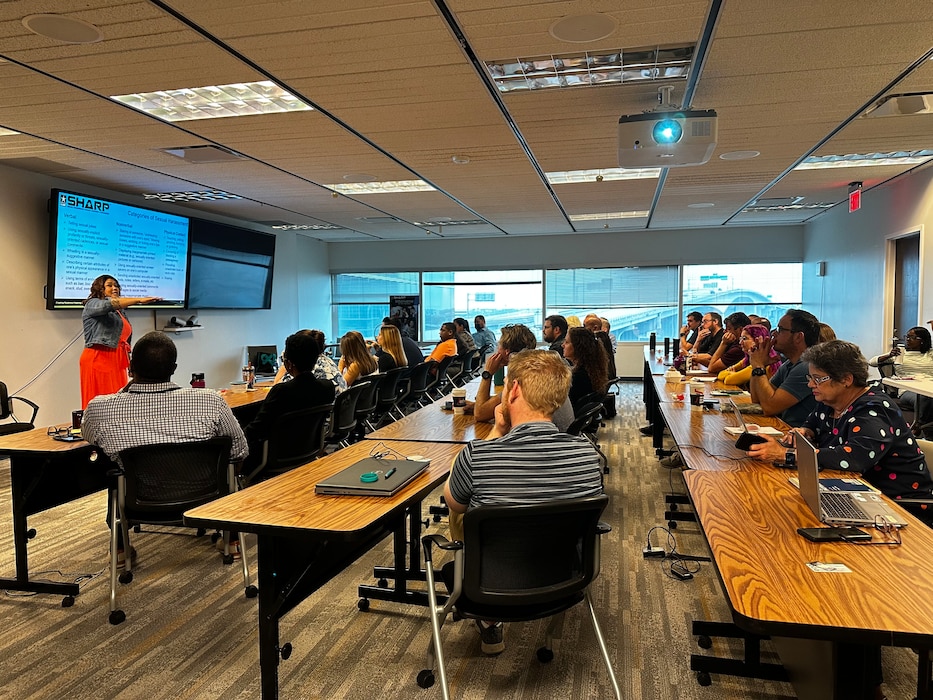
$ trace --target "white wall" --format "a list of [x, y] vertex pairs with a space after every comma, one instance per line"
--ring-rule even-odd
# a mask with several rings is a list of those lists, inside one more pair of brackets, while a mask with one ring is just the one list
[[[82, 347], [80, 310], [47, 311], [43, 294], [47, 274], [48, 222], [47, 203], [52, 187], [61, 187], [126, 201], [130, 198], [103, 190], [0, 166], [0, 239], [3, 305], [0, 309], [0, 326], [3, 330], [0, 345], [0, 378], [13, 393], [33, 378], [64, 349], [63, 354], [22, 393], [42, 407], [36, 421], [42, 426], [69, 421], [71, 411], [80, 407], [78, 362]], [[175, 380], [185, 385], [193, 372], [204, 372], [209, 386], [219, 387], [239, 378], [247, 344], [276, 344], [281, 350], [286, 336], [301, 327], [329, 326], [330, 287], [326, 244], [292, 233], [278, 234], [272, 309], [244, 311], [198, 311], [201, 330], [173, 335], [180, 355]], [[128, 312], [136, 340], [149, 330], [161, 329], [174, 313], [131, 307]], [[198, 214], [247, 228], [246, 222]], [[192, 211], [166, 205], [163, 209], [190, 216]], [[175, 312], [186, 317], [194, 312]]]
[[803, 226], [779, 226], [774, 227], [732, 227], [663, 231], [639, 231], [530, 237], [526, 236], [508, 236], [470, 240], [442, 239], [432, 236], [418, 241], [343, 243], [333, 243], [328, 246], [331, 272], [474, 270], [538, 268], [603, 267], [692, 263], [739, 262], [792, 262], [803, 260]]
[[[805, 239], [804, 306], [833, 327], [838, 337], [858, 344], [868, 358], [887, 349], [891, 330], [883, 326], [886, 237], [912, 232], [921, 232], [920, 279], [925, 280], [925, 270], [933, 270], [933, 247], [928, 239], [933, 232], [933, 168], [927, 168], [863, 193], [861, 210], [850, 215], [845, 206], [838, 206], [807, 225]], [[922, 283], [918, 324], [923, 325], [933, 317], [933, 284]], [[816, 277], [818, 261], [826, 262], [826, 276]]]

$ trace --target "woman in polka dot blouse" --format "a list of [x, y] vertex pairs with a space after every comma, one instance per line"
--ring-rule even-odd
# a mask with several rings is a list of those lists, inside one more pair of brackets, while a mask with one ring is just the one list
[[[808, 383], [818, 404], [801, 427], [793, 430], [805, 434], [819, 449], [820, 469], [834, 469], [856, 473], [890, 498], [933, 498], [933, 482], [922, 452], [895, 402], [882, 389], [880, 383], [868, 381], [868, 364], [857, 346], [848, 342], [836, 340], [809, 347], [800, 359], [809, 365]], [[763, 459], [782, 459], [785, 448], [772, 440], [749, 450], [751, 456]], [[913, 511], [928, 523], [933, 522], [933, 507]]]

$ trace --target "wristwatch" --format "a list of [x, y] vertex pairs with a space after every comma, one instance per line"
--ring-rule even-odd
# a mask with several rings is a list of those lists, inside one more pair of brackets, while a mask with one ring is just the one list
[[491, 380], [493, 376], [489, 371], [484, 370], [481, 374], [481, 378], [484, 380]]
[[766, 374], [766, 369], [762, 367], [756, 367], [758, 368], [753, 368], [751, 374], [753, 376], [765, 376]]

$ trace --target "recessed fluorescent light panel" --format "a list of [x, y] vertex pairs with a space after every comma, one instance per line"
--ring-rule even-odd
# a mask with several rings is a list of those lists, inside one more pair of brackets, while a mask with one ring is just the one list
[[568, 184], [641, 179], [656, 179], [660, 177], [661, 168], [635, 168], [631, 169], [619, 168], [609, 168], [605, 169], [595, 169], [568, 171], [558, 171], [545, 173], [550, 184]]
[[247, 116], [298, 111], [310, 111], [312, 107], [270, 81], [255, 82], [181, 89], [113, 96], [111, 99], [168, 122]]
[[235, 200], [242, 199], [241, 196], [218, 190], [211, 190], [207, 191], [176, 192], [166, 193], [143, 193], [143, 199], [152, 199], [169, 202], [197, 202], [227, 200]]
[[614, 220], [636, 218], [644, 218], [648, 216], [650, 212], [646, 210], [638, 210], [634, 211], [617, 212], [603, 213], [569, 215], [570, 220], [574, 222]]
[[397, 193], [414, 192], [435, 191], [434, 187], [422, 180], [410, 180], [408, 181], [393, 181], [327, 184], [323, 186], [340, 193], [347, 195], [375, 194], [380, 193]]
[[500, 92], [603, 85], [615, 85], [649, 81], [686, 79], [695, 48], [692, 43], [678, 46], [583, 52], [486, 62], [486, 68]]
[[435, 220], [423, 221], [418, 221], [412, 222], [413, 225], [420, 226], [444, 226], [442, 227], [455, 226], [482, 225], [487, 224], [487, 222], [483, 220], [473, 219], [474, 220], [433, 219]]
[[322, 230], [339, 230], [344, 227], [330, 224], [290, 224], [288, 225], [275, 225], [270, 228], [277, 230], [313, 230], [317, 231]]
[[747, 207], [742, 210], [743, 213], [756, 212], [774, 212], [798, 210], [827, 209], [833, 207], [837, 203], [825, 202], [816, 202], [812, 203], [808, 203], [777, 205], [754, 205]]
[[933, 157], [933, 148], [911, 151], [902, 151], [883, 153], [813, 156], [806, 159], [794, 169], [799, 170], [885, 166], [893, 165], [898, 166], [913, 165], [923, 163]]

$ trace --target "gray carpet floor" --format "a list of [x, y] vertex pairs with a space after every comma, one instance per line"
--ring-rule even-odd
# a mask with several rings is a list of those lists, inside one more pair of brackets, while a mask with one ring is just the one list
[[[106, 500], [103, 492], [29, 518], [38, 534], [29, 547], [32, 576], [54, 580], [82, 580], [76, 606], [63, 610], [59, 596], [0, 593], [0, 699], [46, 698], [156, 700], [260, 698], [256, 600], [244, 598], [238, 567], [224, 567], [210, 541], [179, 529], [178, 534], [140, 533], [133, 540], [139, 554], [135, 580], [119, 591], [127, 621], [117, 627], [108, 624]], [[600, 439], [612, 469], [605, 482], [612, 501], [604, 517], [614, 530], [603, 539], [602, 572], [592, 592], [624, 697], [634, 700], [776, 699], [794, 697], [790, 684], [714, 676], [712, 687], [700, 688], [689, 668], [689, 654], [699, 651], [689, 628], [692, 618], [728, 620], [728, 612], [712, 565], [702, 563], [692, 581], [671, 579], [664, 562], [641, 558], [651, 527], [665, 526], [663, 492], [684, 490], [679, 473], [659, 467], [650, 444], [636, 429], [644, 422], [640, 382], [622, 385], [618, 417], [607, 422]], [[372, 566], [391, 563], [391, 543], [387, 540], [286, 616], [281, 625], [281, 641], [293, 644], [293, 656], [280, 665], [280, 697], [300, 699], [441, 698], [439, 687], [423, 690], [414, 683], [431, 635], [425, 609], [373, 601], [368, 612], [358, 612], [356, 585], [372, 582]], [[495, 658], [481, 655], [476, 629], [467, 621], [450, 623], [444, 630], [452, 695], [458, 698], [516, 700], [611, 697], [611, 690], [586, 615], [580, 607], [567, 612], [556, 639], [554, 661], [543, 666], [534, 657], [545, 630], [545, 622], [508, 625], [505, 652]], [[890, 700], [912, 698], [916, 658], [909, 650], [884, 649], [886, 692]], [[0, 461], [0, 575], [13, 576], [8, 461]], [[675, 533], [678, 552], [707, 554], [697, 525], [683, 523]], [[740, 654], [738, 643], [717, 640], [709, 653]], [[651, 543], [669, 548], [667, 533], [655, 529]], [[444, 521], [430, 529], [446, 533]]]

